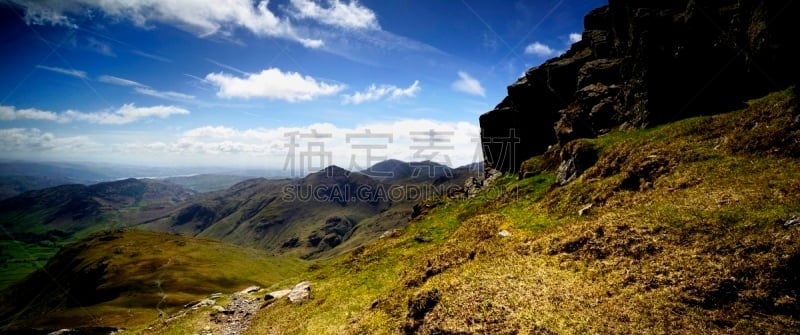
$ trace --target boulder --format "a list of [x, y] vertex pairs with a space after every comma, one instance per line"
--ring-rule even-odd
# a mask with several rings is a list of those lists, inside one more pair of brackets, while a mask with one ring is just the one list
[[195, 301], [188, 303], [184, 305], [184, 309], [197, 309], [202, 307], [211, 306], [215, 305], [216, 304], [215, 300], [209, 299], [203, 299], [201, 300]]
[[589, 145], [581, 141], [574, 141], [568, 143], [561, 151], [561, 162], [557, 170], [555, 183], [561, 186], [565, 185], [579, 177], [584, 171], [593, 165], [598, 159], [596, 151]]
[[301, 302], [306, 300], [309, 298], [311, 290], [309, 281], [304, 281], [297, 284], [293, 287], [288, 295], [289, 302], [296, 303]]
[[257, 292], [262, 288], [258, 286], [250, 286], [237, 293], [242, 294], [247, 294]]
[[279, 299], [287, 296], [291, 293], [291, 289], [283, 289], [285, 290], [280, 290], [271, 292], [265, 295], [264, 300], [267, 301], [275, 299]]

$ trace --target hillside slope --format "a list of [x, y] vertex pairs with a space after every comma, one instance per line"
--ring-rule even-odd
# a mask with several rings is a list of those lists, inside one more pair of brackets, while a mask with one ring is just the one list
[[88, 238], [64, 247], [40, 270], [0, 294], [0, 332], [25, 329], [54, 330], [65, 328], [137, 328], [162, 319], [168, 314], [183, 310], [184, 305], [217, 292], [230, 293], [252, 285], [267, 287], [297, 273], [305, 266], [300, 260], [274, 258], [259, 250], [242, 248], [220, 242], [137, 230], [124, 231], [108, 231], [95, 234]]
[[[786, 90], [751, 103], [747, 109], [717, 116], [693, 118], [653, 129], [612, 133], [593, 140], [578, 140], [525, 163], [528, 179], [505, 177], [478, 197], [459, 201], [445, 200], [399, 234], [318, 266], [317, 270], [304, 277], [312, 279], [313, 300], [299, 305], [281, 301], [262, 310], [247, 334], [495, 334], [654, 333], [659, 334], [798, 333], [800, 318], [798, 299], [800, 280], [800, 120], [795, 94]], [[562, 186], [557, 185], [558, 167], [567, 164], [580, 151], [586, 169]], [[497, 235], [504, 229], [510, 236]]]
[[74, 241], [96, 231], [107, 229], [126, 227], [168, 215], [175, 206], [194, 196], [195, 192], [183, 188], [177, 185], [160, 181], [143, 179], [127, 179], [118, 181], [101, 183], [91, 185], [71, 184], [27, 192], [0, 202], [0, 263], [5, 268], [0, 274], [0, 289], [43, 265], [63, 244]]
[[[800, 170], [800, 113], [795, 92], [786, 89], [750, 103], [749, 108], [717, 116], [692, 118], [659, 127], [573, 141], [525, 161], [522, 175], [505, 175], [469, 198], [442, 198], [424, 203], [426, 209], [405, 228], [336, 258], [303, 262], [209, 241], [145, 232], [103, 233], [63, 249], [44, 269], [4, 293], [2, 315], [6, 327], [64, 328], [82, 326], [123, 326], [138, 334], [188, 334], [222, 329], [220, 311], [211, 308], [183, 309], [179, 305], [215, 292], [234, 292], [253, 282], [278, 291], [306, 279], [311, 283], [310, 299], [295, 304], [282, 297], [260, 305], [244, 334], [620, 334], [641, 333], [664, 334], [797, 334], [800, 327]], [[159, 309], [167, 313], [159, 320]]]

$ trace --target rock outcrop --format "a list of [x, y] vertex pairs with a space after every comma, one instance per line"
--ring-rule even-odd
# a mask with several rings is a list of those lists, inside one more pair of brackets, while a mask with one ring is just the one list
[[585, 16], [582, 40], [576, 43], [564, 54], [528, 71], [508, 88], [508, 96], [493, 110], [480, 116], [485, 162], [498, 170], [516, 172], [524, 160], [544, 152], [550, 145], [567, 142], [576, 138], [595, 137], [616, 128], [638, 128], [660, 124], [692, 116], [729, 111], [743, 104], [747, 100], [797, 83], [800, 54], [793, 45], [799, 3], [789, 0], [680, 0], [676, 1], [610, 0], [608, 5], [595, 9]]

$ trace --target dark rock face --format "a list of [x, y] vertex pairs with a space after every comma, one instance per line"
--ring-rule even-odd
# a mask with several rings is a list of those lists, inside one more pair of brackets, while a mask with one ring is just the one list
[[524, 76], [508, 87], [508, 96], [493, 110], [480, 117], [485, 162], [498, 170], [516, 172], [525, 159], [543, 152], [551, 145], [579, 138], [594, 137], [616, 128], [636, 128], [661, 124], [692, 116], [729, 111], [743, 105], [746, 100], [790, 86], [798, 81], [800, 55], [792, 45], [800, 4], [789, 0], [680, 0], [676, 1], [610, 0], [608, 5], [595, 9], [585, 16], [583, 38], [564, 54], [526, 72]]
[[574, 141], [566, 144], [564, 149], [561, 150], [561, 162], [557, 170], [556, 179], [556, 184], [563, 186], [580, 176], [584, 171], [593, 165], [597, 160], [597, 153], [592, 147], [581, 141]]
[[323, 249], [335, 247], [348, 238], [351, 231], [355, 226], [355, 222], [348, 218], [336, 216], [332, 216], [327, 219], [324, 226], [321, 231], [314, 231], [308, 236], [309, 245], [313, 247], [318, 247], [322, 244], [319, 242], [324, 242]]

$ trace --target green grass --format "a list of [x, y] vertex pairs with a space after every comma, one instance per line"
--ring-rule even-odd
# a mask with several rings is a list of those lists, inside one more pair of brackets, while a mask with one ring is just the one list
[[51, 245], [47, 246], [38, 244], [32, 244], [14, 241], [2, 240], [0, 243], [0, 250], [3, 250], [0, 254], [0, 268], [3, 268], [0, 272], [0, 290], [5, 288], [45, 265], [48, 260], [58, 251], [59, 245]]
[[[168, 313], [179, 311], [185, 303], [202, 298], [214, 292], [231, 293], [251, 285], [267, 287], [295, 275], [306, 268], [306, 262], [297, 259], [272, 257], [263, 251], [238, 247], [210, 240], [194, 239], [175, 235], [133, 230], [122, 232], [104, 232], [65, 247], [46, 268], [47, 272], [37, 272], [24, 283], [4, 292], [3, 314], [13, 322], [10, 326], [57, 328], [74, 327], [82, 325], [126, 327], [140, 327], [158, 319], [157, 307]], [[71, 297], [81, 301], [80, 306], [53, 309], [47, 306], [72, 306]], [[100, 264], [106, 264], [101, 274], [87, 276]], [[88, 289], [70, 288], [70, 285], [80, 285], [87, 282], [95, 282]], [[31, 317], [45, 312], [48, 318]], [[65, 289], [71, 292], [94, 292], [65, 294]], [[119, 292], [119, 294], [106, 294], [102, 292]], [[162, 301], [163, 293], [167, 297]]]
[[[282, 263], [263, 254], [232, 251], [228, 258], [205, 247], [180, 254], [191, 267], [172, 266], [182, 277], [167, 277], [176, 288], [201, 287], [205, 291], [235, 291], [232, 281], [259, 278], [264, 287], [287, 288], [301, 280], [311, 280], [311, 299], [295, 305], [283, 299], [259, 311], [246, 334], [654, 334], [796, 333], [800, 327], [797, 269], [800, 266], [800, 225], [786, 226], [788, 219], [800, 217], [800, 132], [792, 127], [797, 99], [787, 89], [751, 103], [748, 109], [710, 117], [699, 117], [645, 130], [613, 132], [597, 139], [583, 139], [581, 145], [597, 151], [597, 160], [579, 178], [564, 186], [553, 186], [559, 152], [548, 153], [530, 160], [520, 181], [516, 175], [505, 176], [476, 197], [457, 201], [439, 198], [428, 213], [414, 220], [397, 237], [384, 238], [332, 259], [312, 263], [289, 263], [281, 274], [266, 278], [265, 269]], [[152, 260], [164, 261], [167, 254], [180, 248], [148, 245], [149, 253], [132, 257], [127, 248], [110, 261], [128, 268], [143, 269]], [[155, 329], [158, 333], [198, 333], [208, 312], [200, 312], [173, 324]], [[124, 296], [100, 305], [98, 315], [124, 315], [125, 302], [152, 301], [151, 298]], [[139, 283], [151, 283], [163, 266], [150, 271], [136, 271]], [[114, 321], [133, 325], [134, 334], [146, 316], [129, 317], [135, 321]], [[238, 274], [229, 278], [215, 277], [214, 268]], [[169, 296], [187, 300], [191, 292], [179, 291]], [[498, 237], [500, 229], [511, 231], [511, 237]], [[159, 243], [174, 243], [174, 237], [162, 237]], [[592, 208], [580, 216], [577, 210], [591, 204]], [[137, 309], [152, 314], [152, 307]], [[201, 284], [191, 278], [205, 278]]]
[[[797, 293], [789, 290], [800, 253], [800, 226], [786, 230], [780, 224], [800, 212], [800, 163], [789, 146], [768, 141], [765, 133], [753, 133], [749, 120], [757, 118], [778, 137], [800, 138], [781, 125], [789, 108], [771, 108], [793, 99], [787, 90], [752, 103], [749, 109], [719, 116], [694, 118], [650, 129], [612, 133], [597, 139], [584, 140], [598, 152], [598, 161], [577, 180], [563, 187], [551, 187], [555, 175], [548, 157], [535, 157], [526, 178], [519, 181], [512, 175], [500, 181], [491, 197], [444, 202], [405, 229], [400, 237], [383, 240], [342, 257], [322, 263], [309, 275], [315, 292], [312, 301], [298, 305], [280, 303], [261, 311], [249, 334], [290, 334], [515, 333], [795, 333], [798, 326]], [[513, 232], [511, 237], [501, 238], [494, 236], [501, 228]], [[581, 217], [577, 210], [590, 203], [594, 206]], [[638, 188], [629, 188], [625, 181], [637, 177]], [[748, 137], [761, 144], [757, 147], [748, 146]]]

